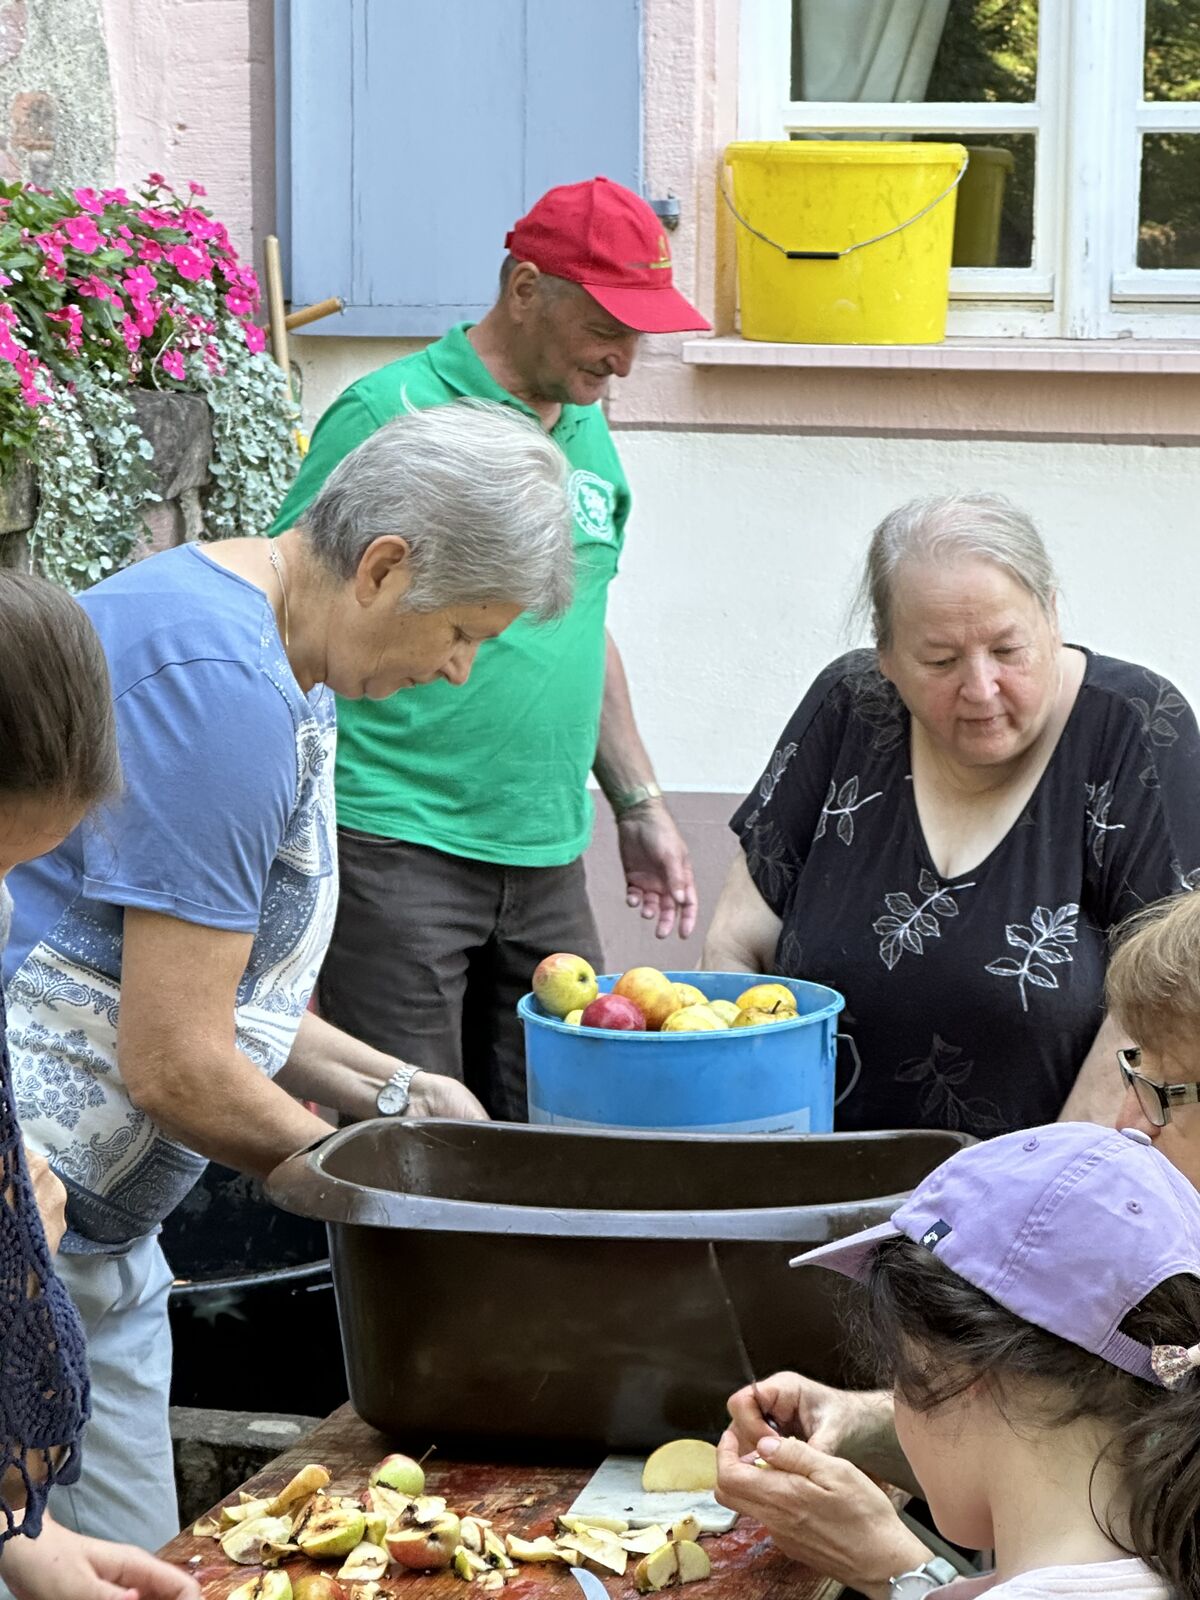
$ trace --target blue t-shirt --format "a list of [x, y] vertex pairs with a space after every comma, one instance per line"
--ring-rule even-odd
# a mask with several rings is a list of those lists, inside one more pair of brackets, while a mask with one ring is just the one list
[[64, 1249], [119, 1248], [156, 1227], [201, 1175], [205, 1159], [171, 1139], [132, 1103], [123, 1084], [116, 1046], [125, 906], [147, 909], [203, 926], [255, 935], [236, 1001], [237, 1046], [263, 1071], [273, 1076], [287, 1059], [331, 934], [337, 891], [332, 777], [335, 733], [333, 695], [321, 686], [306, 697], [292, 676], [265, 593], [189, 546], [150, 558], [100, 583], [80, 599], [101, 637], [112, 677], [125, 786], [120, 799], [88, 820], [54, 852], [12, 873], [13, 924], [4, 964], [11, 1060], [18, 1111], [28, 1143], [45, 1154], [68, 1187], [70, 1226]]

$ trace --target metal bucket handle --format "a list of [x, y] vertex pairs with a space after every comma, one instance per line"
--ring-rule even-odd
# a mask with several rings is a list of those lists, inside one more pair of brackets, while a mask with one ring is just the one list
[[840, 260], [859, 250], [892, 237], [919, 221], [953, 193], [961, 182], [969, 163], [969, 153], [964, 153], [963, 160], [953, 180], [945, 189], [907, 220], [879, 234], [839, 250], [791, 250], [755, 228], [736, 208], [723, 181], [719, 185], [721, 195], [736, 221], [754, 236], [782, 254], [789, 260]]
[[857, 1085], [862, 1071], [862, 1061], [856, 1042], [851, 1034], [839, 1032], [835, 1034], [835, 1040], [846, 1042], [854, 1062], [854, 1070], [849, 1083], [836, 1098], [834, 1104], [835, 1109], [844, 1101]]

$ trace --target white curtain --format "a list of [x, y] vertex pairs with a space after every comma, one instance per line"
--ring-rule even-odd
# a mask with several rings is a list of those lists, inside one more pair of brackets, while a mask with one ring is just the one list
[[799, 98], [808, 101], [906, 102], [923, 100], [947, 17], [950, 0], [799, 0], [801, 63]]

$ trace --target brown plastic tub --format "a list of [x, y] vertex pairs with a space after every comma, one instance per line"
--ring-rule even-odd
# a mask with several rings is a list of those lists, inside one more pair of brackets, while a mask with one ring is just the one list
[[471, 1452], [539, 1448], [639, 1450], [674, 1435], [716, 1436], [724, 1424], [726, 1398], [745, 1380], [707, 1246], [713, 1240], [757, 1375], [792, 1366], [830, 1382], [845, 1381], [849, 1367], [835, 1312], [837, 1279], [819, 1269], [787, 1269], [789, 1254], [885, 1219], [919, 1179], [970, 1139], [931, 1131], [738, 1138], [387, 1118], [352, 1126], [278, 1167], [267, 1187], [277, 1205], [327, 1223], [351, 1400], [364, 1420], [410, 1443]]

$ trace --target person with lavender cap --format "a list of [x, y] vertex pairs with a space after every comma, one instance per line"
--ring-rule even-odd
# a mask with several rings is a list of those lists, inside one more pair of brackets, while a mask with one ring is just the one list
[[[918, 1186], [885, 1224], [798, 1257], [791, 1264], [829, 1267], [864, 1286], [866, 1338], [893, 1397], [897, 1438], [942, 1536], [963, 1547], [994, 1551], [994, 1571], [967, 1579], [896, 1516], [890, 1497], [859, 1468], [798, 1438], [732, 1427], [720, 1441], [718, 1499], [761, 1520], [782, 1549], [875, 1599], [1077, 1600], [1105, 1596], [1144, 1600], [1200, 1600], [1200, 1194], [1138, 1128], [1115, 1131], [1084, 1123], [1058, 1123], [1011, 1134], [959, 1151]], [[764, 1382], [761, 1403], [772, 1409], [774, 1397]]]

